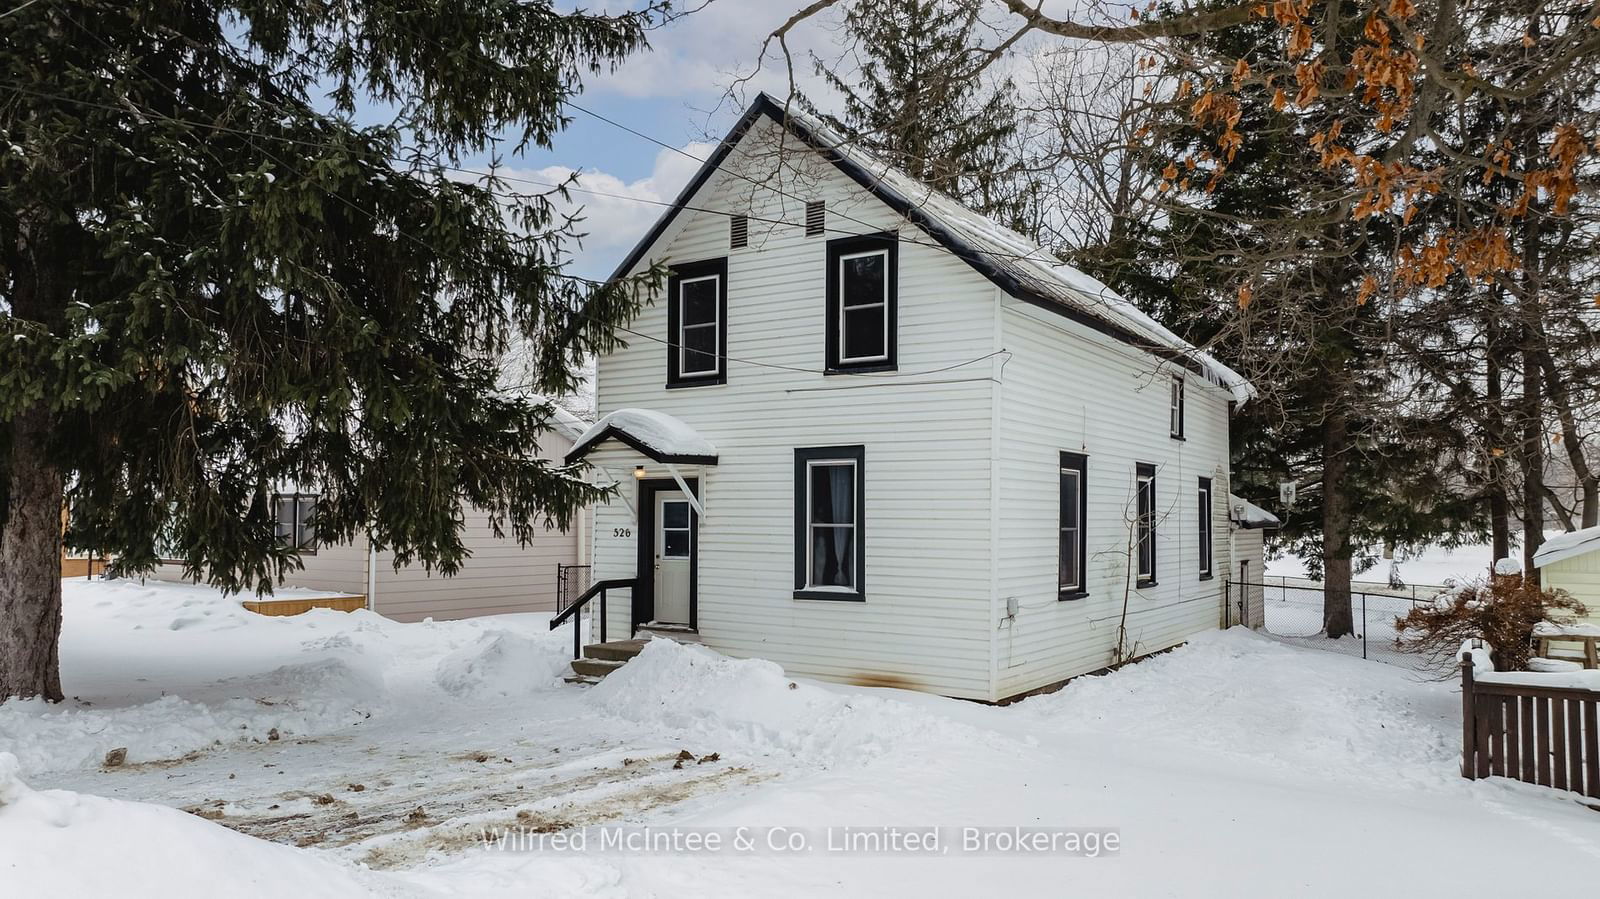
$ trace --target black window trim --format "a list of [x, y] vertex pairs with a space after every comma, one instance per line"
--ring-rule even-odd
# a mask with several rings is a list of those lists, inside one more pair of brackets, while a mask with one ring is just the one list
[[[727, 257], [712, 259], [674, 265], [670, 267], [667, 295], [668, 318], [667, 367], [667, 381], [665, 386], [669, 389], [727, 384]], [[717, 367], [714, 372], [685, 374], [681, 371], [682, 342], [680, 332], [682, 302], [680, 288], [682, 283], [713, 276], [718, 279], [717, 314]]]
[[[1078, 479], [1076, 535], [1078, 568], [1078, 584], [1072, 588], [1061, 587], [1059, 573], [1059, 558], [1065, 525], [1060, 519], [1062, 509], [1058, 511], [1058, 528], [1057, 537], [1058, 570], [1057, 586], [1058, 600], [1063, 601], [1082, 599], [1088, 597], [1087, 584], [1087, 454], [1063, 451], [1059, 455], [1059, 474], [1063, 481], [1069, 471], [1074, 473]], [[1058, 487], [1058, 506], [1060, 500]]]
[[[1136, 509], [1134, 546], [1136, 557], [1134, 569], [1136, 577], [1135, 587], [1141, 589], [1158, 585], [1158, 566], [1156, 465], [1148, 463], [1136, 463]], [[1150, 564], [1148, 577], [1140, 570], [1143, 562], [1145, 536], [1143, 532], [1147, 528], [1148, 532]], [[1148, 494], [1142, 484], [1147, 478], [1149, 483]], [[1145, 501], [1148, 495], [1148, 509]]]
[[[865, 472], [864, 445], [850, 445], [795, 448], [794, 453], [795, 468], [794, 515], [794, 600], [810, 600], [864, 602], [866, 598], [865, 585], [866, 560], [865, 543]], [[855, 587], [854, 591], [809, 588], [810, 506], [808, 502], [809, 470], [812, 464], [820, 462], [853, 462], [855, 473], [854, 559]]]
[[1199, 566], [1199, 580], [1212, 580], [1215, 574], [1214, 559], [1214, 495], [1211, 478], [1207, 477], [1198, 477], [1197, 499]]
[[[315, 510], [320, 499], [320, 494], [295, 491], [288, 493], [273, 493], [273, 510], [275, 529], [281, 522], [279, 507], [286, 500], [294, 503], [294, 523], [288, 540], [301, 556], [317, 556], [320, 541], [315, 530]], [[308, 507], [312, 510], [313, 534], [310, 541], [305, 541], [303, 534], [306, 527], [306, 521], [303, 510]]]
[[[1180, 374], [1175, 374], [1172, 379], [1171, 394], [1169, 398], [1169, 427], [1171, 439], [1180, 440], [1186, 440], [1185, 429], [1185, 378]], [[1175, 417], [1176, 421], [1171, 420]]]
[[[898, 285], [898, 238], [893, 231], [834, 239], [827, 242], [825, 369], [828, 374], [897, 371]], [[886, 252], [885, 343], [885, 358], [856, 361], [843, 360], [841, 260], [845, 257], [880, 251]]]

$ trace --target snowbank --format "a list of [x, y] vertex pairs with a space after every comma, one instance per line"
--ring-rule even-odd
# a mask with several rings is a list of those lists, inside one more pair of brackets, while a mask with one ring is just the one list
[[456, 694], [512, 695], [549, 684], [563, 651], [560, 636], [547, 634], [545, 615], [515, 615], [459, 621], [400, 624], [366, 611], [347, 613], [321, 609], [291, 617], [268, 617], [249, 612], [214, 588], [183, 583], [65, 580], [61, 670], [67, 701], [54, 706], [38, 700], [0, 703], [0, 752], [14, 753], [27, 776], [99, 767], [111, 749], [126, 749], [127, 764], [170, 760], [224, 745], [325, 736], [423, 703], [448, 701], [441, 688]]
[[1181, 752], [1198, 747], [1273, 768], [1315, 770], [1321, 776], [1342, 773], [1346, 778], [1371, 779], [1376, 764], [1407, 779], [1437, 780], [1455, 775], [1449, 763], [1460, 752], [1449, 736], [1459, 736], [1459, 701], [1444, 684], [1412, 684], [1399, 678], [1389, 666], [1286, 646], [1240, 627], [1228, 631], [1197, 634], [1187, 645], [1104, 676], [1078, 678], [1057, 693], [1029, 699], [1020, 706], [1035, 715], [1041, 729], [1105, 731], [1116, 739], [1157, 745], [1171, 742]]
[[966, 739], [981, 741], [988, 736], [902, 701], [860, 692], [839, 692], [788, 678], [779, 666], [766, 660], [728, 658], [704, 648], [656, 638], [639, 655], [592, 688], [591, 694], [600, 709], [629, 721], [653, 725], [704, 738], [708, 745], [733, 746], [752, 754], [787, 754], [824, 767], [875, 757], [897, 745], [929, 739], [949, 739], [953, 733], [967, 733]]
[[569, 671], [570, 649], [563, 631], [533, 637], [501, 629], [483, 632], [476, 642], [458, 649], [440, 660], [433, 678], [440, 688], [455, 696], [482, 695], [518, 696], [533, 690], [548, 690], [560, 685], [562, 676]]
[[162, 806], [116, 800], [60, 790], [33, 791], [19, 777], [20, 760], [8, 753], [0, 753], [0, 869], [4, 870], [5, 894], [18, 897], [79, 896], [159, 897], [163, 899], [226, 896], [348, 897], [372, 894], [376, 885], [374, 875], [318, 855], [251, 838], [194, 816]]
[[52, 705], [41, 700], [13, 701], [0, 705], [0, 749], [14, 754], [29, 773], [98, 766], [111, 749], [126, 748], [128, 764], [171, 759], [211, 746], [241, 741], [259, 741], [323, 733], [361, 722], [386, 704], [381, 674], [354, 659], [328, 658], [312, 662], [283, 666], [256, 680], [232, 682], [244, 696], [217, 703], [202, 703], [170, 695], [136, 706], [108, 710]]

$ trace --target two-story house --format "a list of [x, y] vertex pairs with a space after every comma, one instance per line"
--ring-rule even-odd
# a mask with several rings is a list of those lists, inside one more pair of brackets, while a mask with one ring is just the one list
[[[598, 420], [569, 452], [620, 491], [593, 515], [593, 579], [632, 579], [631, 589], [609, 591], [607, 636], [668, 633], [732, 655], [767, 658], [796, 674], [995, 701], [1174, 645], [1223, 621], [1224, 584], [1231, 567], [1228, 425], [1231, 408], [1253, 395], [1245, 380], [1034, 243], [834, 138], [817, 122], [762, 95], [618, 270], [620, 277], [662, 262], [672, 270], [665, 294], [631, 325], [628, 345], [598, 360]], [[616, 663], [590, 659], [573, 666], [596, 674]]]

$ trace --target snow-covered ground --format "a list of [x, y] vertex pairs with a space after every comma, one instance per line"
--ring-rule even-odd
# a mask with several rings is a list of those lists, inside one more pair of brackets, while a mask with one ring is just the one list
[[[1503, 781], [1471, 782], [1458, 777], [1459, 698], [1452, 685], [1426, 682], [1401, 669], [1285, 646], [1241, 630], [1203, 635], [1187, 646], [1105, 677], [1082, 678], [1058, 693], [999, 708], [897, 691], [834, 686], [787, 678], [776, 666], [658, 641], [596, 688], [561, 683], [570, 632], [549, 633], [539, 615], [402, 625], [365, 613], [316, 612], [287, 619], [261, 618], [202, 588], [69, 581], [62, 660], [69, 703], [0, 705], [0, 883], [14, 896], [663, 896], [966, 895], [1095, 893], [1197, 895], [1425, 895], [1522, 890], [1529, 870], [1550, 895], [1588, 891], [1600, 866], [1600, 816], [1568, 795]], [[1096, 856], [1006, 851], [1003, 836], [979, 853], [963, 844], [964, 827], [1071, 829], [1101, 840]], [[829, 844], [884, 828], [944, 828], [934, 852], [829, 852]], [[679, 852], [603, 852], [599, 842], [618, 825], [678, 830]], [[694, 835], [725, 841], [717, 853], [681, 848]], [[587, 851], [563, 851], [550, 834], [588, 837]], [[127, 747], [127, 765], [103, 768], [106, 750]], [[487, 849], [483, 833], [512, 838]]]
[[[1402, 581], [1407, 585], [1442, 586], [1451, 581], [1458, 582], [1486, 578], [1494, 561], [1490, 544], [1470, 544], [1450, 549], [1438, 546], [1428, 546], [1414, 553], [1398, 552], [1394, 561]], [[1288, 582], [1308, 580], [1305, 563], [1297, 557], [1283, 556], [1265, 562], [1266, 581], [1273, 584], [1285, 578]], [[1356, 576], [1355, 581], [1381, 591], [1387, 587], [1390, 561], [1382, 559], [1375, 567]]]

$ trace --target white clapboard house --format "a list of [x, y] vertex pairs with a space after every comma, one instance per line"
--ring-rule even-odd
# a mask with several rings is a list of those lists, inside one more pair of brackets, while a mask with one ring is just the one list
[[[1253, 394], [1249, 383], [1039, 246], [835, 139], [816, 122], [762, 95], [620, 267], [617, 276], [670, 265], [665, 293], [629, 327], [636, 336], [597, 363], [598, 420], [568, 453], [619, 490], [593, 517], [593, 579], [607, 583], [606, 640], [667, 633], [732, 655], [770, 659], [794, 674], [995, 701], [1167, 647], [1224, 622], [1224, 584], [1234, 563], [1229, 504], [1229, 412]], [[601, 675], [629, 650], [597, 646], [573, 666], [580, 674]], [[576, 615], [597, 614], [592, 599]]]

